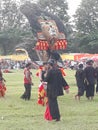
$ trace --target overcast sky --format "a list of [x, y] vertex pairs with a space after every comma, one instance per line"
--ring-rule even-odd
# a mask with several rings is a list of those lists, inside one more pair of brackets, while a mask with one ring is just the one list
[[69, 9], [68, 13], [70, 14], [68, 15], [73, 15], [75, 12], [77, 8], [80, 4], [80, 2], [83, 0], [67, 0]]

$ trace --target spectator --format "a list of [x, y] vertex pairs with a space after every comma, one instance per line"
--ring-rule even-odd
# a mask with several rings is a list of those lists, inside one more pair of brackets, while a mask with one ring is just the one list
[[33, 85], [31, 75], [30, 68], [31, 70], [31, 63], [27, 63], [25, 68], [24, 69], [24, 83], [25, 91], [23, 95], [22, 94], [21, 98], [26, 100], [30, 100], [31, 96], [31, 85]]

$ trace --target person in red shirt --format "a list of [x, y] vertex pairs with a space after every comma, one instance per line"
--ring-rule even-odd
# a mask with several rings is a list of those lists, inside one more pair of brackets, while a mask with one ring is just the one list
[[5, 95], [6, 87], [4, 82], [6, 82], [6, 81], [3, 77], [2, 71], [0, 66], [0, 97], [4, 97]]
[[22, 94], [21, 98], [26, 100], [30, 100], [31, 96], [31, 85], [33, 85], [31, 75], [30, 68], [31, 70], [31, 63], [27, 63], [25, 68], [24, 69], [24, 83], [25, 91], [23, 95]]

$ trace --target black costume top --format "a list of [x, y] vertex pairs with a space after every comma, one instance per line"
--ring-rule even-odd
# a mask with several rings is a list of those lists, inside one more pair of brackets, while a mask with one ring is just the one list
[[84, 86], [85, 74], [84, 70], [79, 68], [76, 72], [75, 77], [76, 77], [77, 85], [79, 88], [85, 87]]
[[90, 84], [95, 84], [95, 73], [96, 75], [94, 67], [90, 66], [88, 66], [84, 69], [85, 75], [85, 76], [87, 80], [89, 83]]
[[53, 69], [49, 70], [45, 79], [45, 80], [47, 83], [47, 96], [50, 97], [55, 97], [63, 95], [63, 90], [65, 86], [68, 86], [67, 82], [65, 80], [62, 75], [61, 71], [57, 68], [51, 68]]

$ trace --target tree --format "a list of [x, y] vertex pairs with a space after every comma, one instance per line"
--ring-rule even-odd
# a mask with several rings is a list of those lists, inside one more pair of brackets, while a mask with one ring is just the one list
[[80, 50], [82, 49], [82, 51], [87, 52], [93, 53], [97, 53], [98, 51], [98, 49], [96, 51], [96, 48], [98, 48], [98, 32], [97, 29], [98, 31], [98, 0], [92, 0], [94, 1], [90, 0], [89, 1], [87, 0], [82, 0], [82, 2], [79, 8], [77, 9], [76, 14], [74, 17], [75, 19], [76, 28], [78, 36], [77, 38], [81, 40], [79, 40], [81, 49]]
[[3, 0], [1, 1], [0, 16], [0, 48], [2, 48], [1, 54], [2, 53], [4, 55], [12, 53], [16, 45], [19, 44], [22, 39], [22, 37], [26, 37], [26, 35], [29, 37], [31, 37], [30, 27], [28, 22], [26, 20], [22, 13], [20, 12], [19, 7], [15, 1], [13, 0]]
[[33, 39], [32, 33], [29, 29], [29, 31], [27, 30], [23, 30], [20, 28], [21, 29], [17, 28], [13, 28], [11, 29], [7, 29], [0, 32], [0, 49], [1, 47], [0, 51], [1, 53], [0, 54], [4, 55], [11, 54], [15, 51], [15, 47], [22, 42], [23, 42], [24, 37], [25, 38], [28, 38]]
[[87, 0], [82, 0], [82, 4], [81, 2], [80, 8], [77, 9], [75, 17], [76, 26], [77, 28], [75, 29], [79, 30], [77, 31], [83, 34], [88, 34], [93, 31], [97, 29], [98, 27], [98, 17], [97, 19], [98, 15], [98, 0], [92, 0], [94, 1], [90, 0], [89, 1]]
[[22, 16], [18, 10], [17, 4], [12, 0], [2, 0], [1, 5], [1, 10], [0, 14], [1, 18], [0, 16], [0, 21], [2, 25], [1, 30], [3, 29], [4, 31], [4, 29], [13, 28], [20, 26], [21, 26], [21, 24], [22, 20], [21, 22]]

